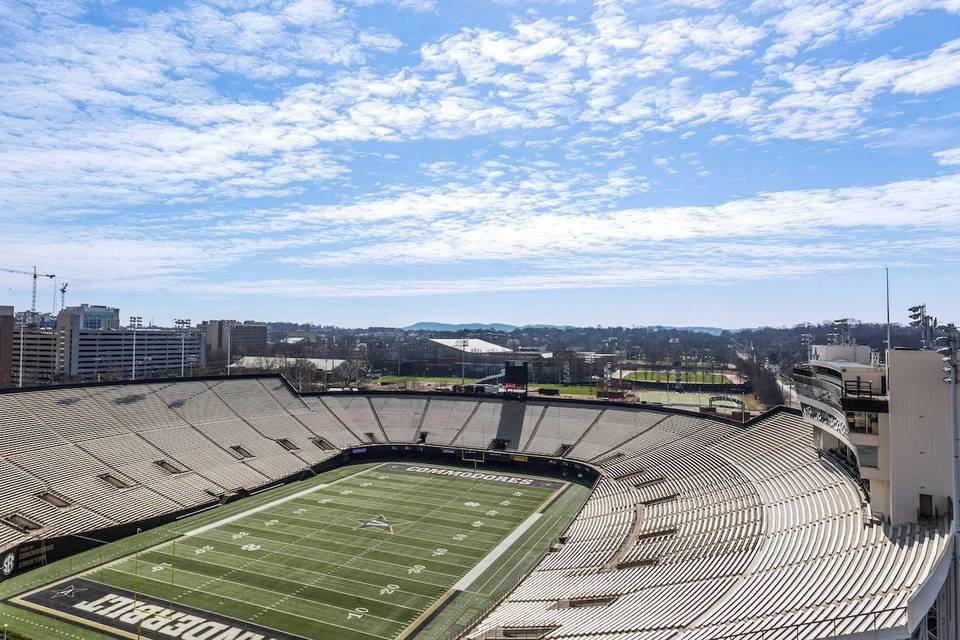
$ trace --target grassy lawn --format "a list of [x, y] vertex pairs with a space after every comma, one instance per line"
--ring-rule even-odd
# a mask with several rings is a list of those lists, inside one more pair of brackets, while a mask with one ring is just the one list
[[[239, 627], [314, 639], [393, 639], [403, 632], [532, 513], [564, 483], [551, 479], [533, 480], [531, 485], [413, 472], [419, 463], [348, 466], [147, 532], [16, 577], [0, 584], [0, 598], [35, 590], [28, 600], [74, 614], [77, 604], [129, 597], [133, 614], [151, 609], [139, 622], [160, 628], [182, 610]], [[508, 590], [544, 554], [590, 491], [575, 484], [489, 567], [450, 608], [456, 617], [439, 618], [430, 624], [431, 637], [445, 637], [449, 627], [468, 624]], [[102, 632], [0, 603], [0, 617], [12, 631], [31, 639], [107, 638]], [[92, 612], [95, 621], [129, 633], [137, 633], [135, 620]], [[68, 584], [86, 593], [74, 599], [61, 593]]]
[[542, 517], [496, 562], [492, 565], [466, 590], [459, 596], [415, 637], [419, 640], [447, 640], [458, 637], [521, 580], [559, 537], [590, 495], [590, 488], [577, 484], [571, 484]]
[[560, 394], [569, 395], [595, 396], [595, 387], [588, 385], [564, 385], [545, 383], [546, 384], [536, 383], [529, 383], [528, 387], [530, 390], [541, 389], [559, 389]]
[[[383, 375], [377, 380], [372, 380], [368, 382], [374, 384], [379, 383], [420, 383], [444, 385], [460, 384], [462, 379], [458, 377], [426, 376], [407, 376]], [[465, 380], [467, 384], [472, 384], [476, 382], [477, 378], [467, 377]]]
[[[676, 379], [676, 371], [650, 370], [640, 370], [629, 373], [625, 378], [631, 380], [659, 382], [674, 382]], [[727, 377], [721, 374], [684, 371], [682, 374], [682, 380], [686, 383], [702, 383], [723, 384], [731, 382]]]

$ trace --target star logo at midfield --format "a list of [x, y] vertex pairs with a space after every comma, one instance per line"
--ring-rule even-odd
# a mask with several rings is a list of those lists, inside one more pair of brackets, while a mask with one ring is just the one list
[[88, 590], [83, 588], [79, 588], [75, 585], [71, 584], [59, 590], [55, 590], [53, 593], [52, 599], [56, 599], [62, 597], [74, 598], [76, 594]]
[[382, 513], [374, 518], [360, 521], [358, 528], [361, 529], [370, 529], [384, 532], [390, 534], [394, 534], [394, 525], [403, 524], [398, 521], [387, 521]]

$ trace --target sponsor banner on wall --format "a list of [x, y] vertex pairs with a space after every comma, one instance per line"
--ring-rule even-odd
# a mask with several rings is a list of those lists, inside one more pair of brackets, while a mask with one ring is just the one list
[[382, 466], [381, 469], [399, 472], [461, 478], [523, 486], [543, 488], [555, 488], [564, 484], [560, 481], [525, 477], [482, 471], [474, 471], [458, 469], [428, 466], [416, 464], [390, 463]]

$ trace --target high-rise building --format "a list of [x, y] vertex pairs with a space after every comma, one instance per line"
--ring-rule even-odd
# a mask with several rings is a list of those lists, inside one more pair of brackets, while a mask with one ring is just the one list
[[14, 314], [12, 306], [0, 306], [0, 388], [7, 387], [12, 384], [13, 333], [14, 325]]

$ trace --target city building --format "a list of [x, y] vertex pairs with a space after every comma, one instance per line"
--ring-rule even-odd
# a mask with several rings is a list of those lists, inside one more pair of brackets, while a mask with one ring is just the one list
[[508, 356], [515, 360], [516, 355], [514, 351], [506, 347], [477, 338], [423, 338], [410, 343], [399, 343], [395, 349], [393, 356], [396, 362], [396, 373], [400, 375], [422, 375], [459, 376], [463, 373], [472, 378], [483, 377], [500, 373]]
[[0, 306], [0, 388], [11, 386], [12, 382], [13, 335], [14, 333], [14, 312], [12, 306]]
[[872, 515], [895, 525], [932, 522], [950, 515], [952, 488], [952, 450], [950, 420], [950, 388], [942, 382], [943, 374], [940, 354], [930, 350], [895, 349], [886, 351], [884, 361], [867, 346], [848, 344], [810, 345], [809, 363], [794, 369], [793, 373], [804, 418], [814, 427], [815, 444], [821, 452], [838, 458], [860, 479], [869, 496]]
[[249, 321], [240, 322], [233, 320], [211, 320], [200, 323], [197, 328], [204, 334], [209, 357], [217, 360], [229, 358], [233, 360], [239, 357], [248, 356], [264, 356], [268, 354], [267, 343], [267, 328], [265, 324]]
[[62, 310], [58, 315], [56, 321], [58, 328], [67, 323], [72, 327], [83, 329], [120, 329], [120, 320], [119, 309], [100, 305], [90, 305], [85, 303], [78, 306], [68, 307]]
[[280, 372], [293, 382], [324, 382], [349, 380], [357, 375], [356, 365], [345, 359], [321, 358], [309, 358], [254, 356], [243, 356], [230, 365], [230, 371], [238, 373], [261, 373]]
[[111, 307], [84, 304], [64, 309], [58, 315], [56, 329], [56, 356], [57, 378], [65, 382], [85, 382], [179, 375], [182, 369], [185, 374], [196, 373], [205, 361], [202, 333], [196, 330], [162, 329], [158, 328], [136, 329], [121, 326], [119, 310]]
[[135, 330], [131, 328], [109, 329], [87, 329], [72, 327], [63, 329], [60, 333], [63, 356], [61, 360], [62, 378], [66, 381], [79, 382], [172, 376], [195, 373], [205, 365], [204, 337], [201, 332], [151, 328]]
[[11, 367], [12, 371], [12, 386], [32, 386], [52, 384], [59, 382], [58, 363], [57, 334], [53, 328], [19, 325], [15, 325], [13, 331]]

